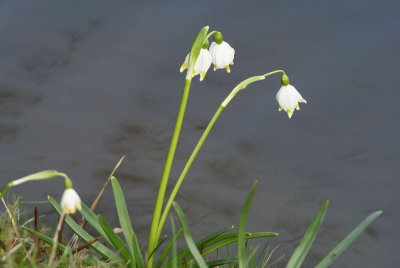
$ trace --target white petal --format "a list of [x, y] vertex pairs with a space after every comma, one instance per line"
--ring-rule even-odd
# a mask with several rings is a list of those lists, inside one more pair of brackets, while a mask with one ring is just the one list
[[200, 53], [196, 61], [194, 69], [195, 69], [196, 74], [200, 73], [207, 72], [210, 66], [211, 66], [212, 60], [210, 52], [206, 49], [202, 49], [201, 48]]
[[298, 102], [305, 103], [306, 103], [306, 101], [296, 89], [295, 87], [289, 84], [290, 85], [287, 85], [288, 88], [291, 92], [291, 94], [295, 95]]

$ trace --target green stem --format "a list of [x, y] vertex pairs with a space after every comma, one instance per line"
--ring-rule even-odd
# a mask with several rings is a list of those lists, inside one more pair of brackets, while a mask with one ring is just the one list
[[159, 228], [157, 231], [157, 238], [159, 238], [164, 224], [169, 211], [183, 181], [191, 166], [198, 153], [203, 145], [209, 133], [212, 129], [220, 114], [224, 108], [223, 106], [219, 106], [219, 107], [209, 123], [195, 147], [186, 164], [181, 174], [174, 187], [164, 210], [160, 221]]
[[3, 198], [4, 196], [10, 188], [10, 186], [11, 188], [10, 183], [7, 183], [5, 187], [4, 187], [0, 193], [0, 198]]
[[159, 227], [159, 222], [166, 190], [168, 183], [169, 176], [173, 161], [179, 137], [184, 116], [188, 98], [195, 63], [205, 40], [209, 27], [205, 26], [198, 33], [192, 45], [189, 57], [184, 90], [175, 126], [166, 162], [162, 176], [154, 210], [148, 244], [147, 254], [152, 254], [148, 259], [146, 266], [148, 268], [152, 268], [153, 264], [154, 256], [152, 253], [157, 246], [158, 240], [157, 236], [157, 231]]
[[251, 78], [246, 79], [237, 85], [220, 105], [210, 121], [195, 147], [188, 160], [173, 189], [167, 203], [165, 207], [159, 223], [156, 236], [155, 241], [158, 241], [166, 219], [170, 209], [181, 186], [192, 164], [198, 153], [202, 147], [208, 135], [212, 129], [215, 124], [221, 113], [224, 109], [236, 95], [240, 91], [247, 87], [248, 85], [257, 81], [264, 80], [268, 76], [278, 73], [286, 74], [283, 70], [276, 70], [271, 72], [270, 72], [263, 75], [250, 77]]
[[[157, 197], [154, 211], [152, 221], [150, 233], [147, 253], [149, 254], [153, 251], [157, 244], [158, 240], [156, 237], [157, 231], [159, 225], [159, 221], [164, 199], [170, 173], [173, 162], [177, 144], [179, 137], [184, 116], [190, 89], [191, 79], [186, 78], [185, 83], [182, 99], [179, 110], [171, 142], [162, 176]], [[152, 267], [153, 259], [153, 255], [148, 259], [147, 267]]]
[[0, 198], [4, 196], [8, 191], [11, 187], [14, 187], [27, 182], [45, 180], [53, 179], [57, 177], [61, 177], [64, 178], [65, 185], [69, 184], [72, 188], [72, 182], [66, 174], [64, 173], [59, 172], [55, 170], [45, 170], [47, 171], [43, 171], [39, 172], [17, 179], [10, 182], [1, 190], [0, 194]]

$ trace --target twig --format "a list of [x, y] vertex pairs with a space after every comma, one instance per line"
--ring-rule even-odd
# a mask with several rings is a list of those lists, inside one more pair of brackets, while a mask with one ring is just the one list
[[[108, 178], [101, 189], [97, 196], [90, 207], [91, 211], [94, 211], [98, 204], [109, 182], [114, 175], [117, 170], [123, 161], [125, 157], [125, 155], [120, 158], [120, 159], [116, 164], [110, 174]], [[70, 245], [72, 246], [70, 247], [76, 247], [77, 243], [78, 243], [79, 237], [77, 234], [74, 234], [71, 239]], [[87, 222], [83, 217], [82, 217], [81, 223], [80, 225], [83, 229]]]

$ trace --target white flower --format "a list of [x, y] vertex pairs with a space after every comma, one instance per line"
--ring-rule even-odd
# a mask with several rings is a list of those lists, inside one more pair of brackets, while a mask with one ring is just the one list
[[[205, 77], [206, 73], [211, 65], [212, 61], [210, 52], [206, 49], [202, 48], [200, 51], [199, 55], [195, 63], [192, 77], [193, 76], [200, 74], [200, 82], [201, 80], [202, 82]], [[180, 69], [180, 72], [183, 72], [188, 66], [189, 54], [188, 54], [185, 59], [185, 60]]]
[[79, 196], [75, 190], [71, 188], [70, 189], [66, 189], [63, 194], [61, 200], [61, 206], [63, 213], [69, 214], [73, 214], [77, 211], [75, 210], [81, 210], [81, 200]]
[[223, 41], [219, 44], [213, 42], [210, 47], [210, 52], [212, 57], [212, 61], [214, 66], [214, 71], [217, 69], [221, 69], [225, 68], [229, 74], [230, 70], [230, 66], [228, 66], [233, 64], [233, 63], [235, 51], [229, 44], [224, 41]]
[[307, 103], [306, 101], [296, 89], [291, 85], [289, 84], [285, 86], [283, 85], [278, 92], [276, 96], [277, 101], [279, 105], [279, 111], [283, 110], [287, 113], [289, 118], [291, 118], [295, 109], [300, 110], [299, 104], [297, 103]]

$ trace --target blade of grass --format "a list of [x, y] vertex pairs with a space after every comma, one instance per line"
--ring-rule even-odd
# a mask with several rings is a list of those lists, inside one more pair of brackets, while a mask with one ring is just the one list
[[[213, 240], [199, 246], [199, 244], [196, 244], [197, 247], [202, 249], [202, 255], [205, 256], [212, 253], [217, 250], [224, 247], [236, 242], [237, 242], [238, 238], [238, 236], [236, 232], [234, 233], [224, 234], [217, 237]], [[274, 232], [255, 232], [253, 233], [247, 233], [245, 234], [245, 238], [246, 240], [258, 238], [273, 237], [279, 236], [278, 235], [278, 234]], [[190, 250], [188, 249], [182, 249], [178, 254], [178, 260], [191, 257], [190, 256]], [[169, 260], [169, 264], [170, 266], [170, 262]]]
[[171, 238], [172, 244], [172, 268], [177, 268], [177, 253], [176, 238], [177, 238], [176, 234], [175, 223], [173, 218], [170, 214], [170, 218], [172, 233], [172, 240]]
[[[180, 228], [171, 239], [165, 248], [157, 262], [155, 266], [156, 268], [160, 268], [163, 264], [165, 260], [168, 256], [168, 255], [171, 250], [173, 245], [173, 241], [176, 241], [181, 234], [183, 230], [184, 229]], [[154, 249], [157, 250], [157, 249], [158, 248]]]
[[135, 267], [135, 262], [133, 257], [129, 249], [123, 242], [121, 238], [116, 234], [114, 232], [110, 225], [107, 223], [103, 216], [99, 215], [98, 216], [98, 220], [101, 226], [108, 237], [114, 246], [119, 252], [122, 258], [125, 260], [128, 267]]
[[317, 214], [310, 225], [302, 240], [291, 257], [286, 267], [287, 268], [299, 268], [303, 262], [313, 243], [317, 235], [325, 215], [327, 209], [330, 201], [325, 201], [321, 206]]
[[256, 190], [257, 189], [258, 181], [256, 180], [253, 184], [251, 189], [246, 199], [242, 209], [240, 217], [238, 233], [237, 240], [237, 248], [238, 260], [239, 268], [244, 268], [248, 267], [248, 263], [246, 254], [245, 235], [246, 226], [248, 214], [250, 207], [252, 201]]
[[[125, 155], [121, 157], [114, 167], [105, 183], [104, 184], [93, 202], [90, 208], [91, 211], [94, 211], [100, 201], [101, 197], [102, 197], [107, 186], [112, 177], [115, 173], [123, 161], [125, 157]], [[78, 237], [75, 235], [74, 235], [71, 240], [72, 241], [71, 244], [76, 245], [76, 244], [78, 241]], [[83, 228], [84, 228], [87, 222], [84, 218], [82, 218], [80, 226]]]
[[80, 212], [84, 218], [98, 233], [100, 235], [111, 245], [113, 245], [112, 244], [108, 237], [103, 230], [97, 219], [97, 215], [92, 211], [91, 211], [89, 207], [82, 203], [82, 208]]
[[[59, 263], [60, 267], [67, 267], [67, 257], [69, 260], [69, 256], [71, 252], [71, 248], [70, 247], [66, 247], [61, 257], [60, 258]], [[73, 262], [71, 265], [72, 268], [73, 264]]]
[[208, 268], [207, 264], [206, 263], [201, 255], [192, 238], [190, 232], [185, 215], [179, 205], [175, 202], [174, 201], [173, 205], [183, 229], [185, 241], [186, 241], [187, 245], [191, 252], [199, 267], [202, 268]]
[[111, 180], [112, 187], [114, 195], [116, 207], [120, 225], [127, 243], [130, 251], [133, 256], [134, 253], [132, 240], [134, 236], [134, 233], [131, 222], [124, 195], [121, 187], [118, 181], [115, 177], [112, 177]]
[[[228, 226], [209, 235], [196, 242], [196, 244], [197, 248], [201, 249], [204, 248], [210, 244], [213, 244], [213, 241], [227, 232], [233, 229], [235, 227], [233, 226]], [[183, 251], [178, 252], [178, 255], [182, 255], [184, 256], [186, 251], [186, 255], [190, 255], [190, 250], [186, 249], [181, 250]]]
[[[53, 238], [45, 235], [33, 229], [27, 227], [23, 227], [21, 228], [36, 236], [42, 241], [47, 244], [51, 246], [53, 246]], [[57, 248], [62, 252], [64, 252], [66, 247], [65, 245], [61, 244], [58, 243]]]
[[[68, 225], [74, 232], [76, 234], [80, 237], [86, 242], [88, 242], [93, 240], [96, 239], [92, 236], [85, 230], [74, 220], [70, 216], [66, 216], [65, 221]], [[101, 243], [97, 241], [97, 242], [93, 243], [92, 245], [93, 249], [99, 253], [104, 257], [110, 259], [118, 258], [118, 256], [111, 250], [105, 246]], [[53, 198], [49, 196], [48, 195], [48, 199], [51, 204], [56, 210], [61, 216], [62, 211], [60, 206], [57, 201]]]
[[196, 244], [198, 247], [199, 248], [205, 247], [207, 244], [212, 243], [213, 240], [219, 237], [220, 237], [227, 232], [233, 229], [235, 227], [233, 226], [229, 226], [209, 235], [202, 239], [197, 242], [196, 243]]
[[[21, 228], [36, 236], [42, 241], [46, 244], [53, 246], [53, 238], [45, 235], [30, 228], [26, 227], [23, 227]], [[91, 258], [84, 258], [83, 261], [85, 264], [89, 266], [94, 265], [100, 261], [96, 258], [92, 256]], [[65, 253], [67, 246], [58, 243], [57, 246], [58, 250], [64, 254], [66, 254]], [[72, 256], [73, 255], [70, 251], [70, 255]]]
[[327, 267], [334, 262], [334, 261], [358, 236], [378, 217], [382, 214], [382, 211], [376, 211], [363, 220], [356, 228], [333, 249], [327, 254], [315, 268], [323, 268]]
[[[227, 265], [231, 265], [233, 266], [231, 267], [236, 267], [232, 265], [238, 263], [236, 259], [221, 259], [219, 260], [215, 260], [207, 262], [208, 267], [217, 267]], [[231, 266], [227, 266], [229, 267]]]
[[164, 237], [159, 240], [158, 244], [151, 254], [149, 256], [150, 259], [164, 243], [167, 239], [167, 236]]
[[127, 242], [132, 255], [134, 256], [134, 261], [136, 264], [137, 268], [141, 268], [144, 267], [144, 263], [140, 248], [137, 239], [137, 237], [134, 231], [131, 223], [130, 218], [125, 199], [122, 189], [117, 179], [113, 176], [111, 180], [115, 200], [120, 224], [126, 241]]
[[134, 251], [134, 255], [136, 262], [136, 266], [137, 268], [141, 268], [145, 266], [140, 247], [137, 240], [136, 234], [134, 234], [134, 236], [132, 238], [133, 249]]

